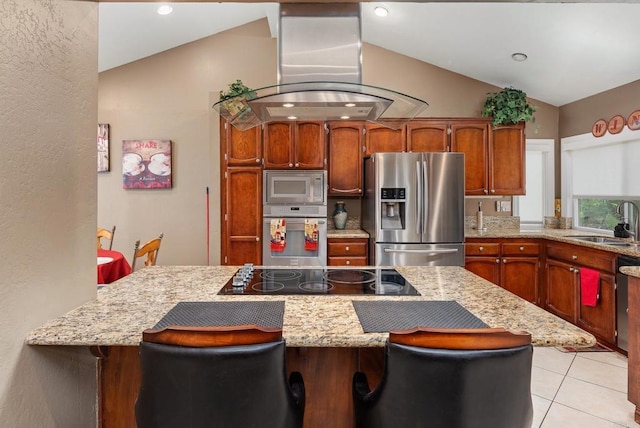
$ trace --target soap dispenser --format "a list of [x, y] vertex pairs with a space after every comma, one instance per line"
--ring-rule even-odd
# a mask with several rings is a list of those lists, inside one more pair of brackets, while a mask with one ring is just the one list
[[476, 217], [476, 229], [479, 230], [486, 230], [483, 223], [482, 201], [478, 202], [478, 209]]

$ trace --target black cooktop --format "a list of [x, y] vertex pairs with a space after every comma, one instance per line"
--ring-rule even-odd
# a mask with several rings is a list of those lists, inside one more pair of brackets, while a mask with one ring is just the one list
[[217, 294], [226, 295], [369, 295], [421, 295], [400, 273], [393, 269], [378, 268], [368, 269], [324, 269], [320, 268], [280, 269], [257, 268], [247, 275], [243, 284], [239, 279], [247, 269], [240, 269]]

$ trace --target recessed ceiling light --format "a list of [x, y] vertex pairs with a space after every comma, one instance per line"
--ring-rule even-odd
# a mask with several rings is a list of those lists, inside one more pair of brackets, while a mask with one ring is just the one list
[[344, 115], [340, 117], [340, 119], [345, 120], [350, 118], [350, 116]]
[[294, 107], [294, 104], [292, 103], [285, 103], [284, 102], [283, 107], [288, 108]]
[[384, 17], [388, 15], [388, 10], [385, 8], [381, 6], [378, 6], [374, 8], [374, 11], [377, 16]]
[[528, 56], [526, 54], [522, 53], [513, 53], [511, 56], [514, 61], [521, 62], [527, 60]]
[[295, 116], [288, 116], [287, 118], [290, 120], [295, 120], [298, 118]]
[[172, 13], [173, 9], [172, 6], [168, 5], [165, 4], [158, 7], [157, 12], [158, 14], [163, 15], [167, 15], [171, 13]]
[[354, 103], [347, 103], [346, 102], [345, 107], [354, 107], [357, 105]]

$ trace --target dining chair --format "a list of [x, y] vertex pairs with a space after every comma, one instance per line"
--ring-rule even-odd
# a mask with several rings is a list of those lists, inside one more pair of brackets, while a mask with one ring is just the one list
[[287, 380], [286, 371], [286, 348], [281, 329], [246, 325], [242, 326], [210, 327], [170, 326], [161, 330], [144, 330], [140, 350], [141, 383], [135, 406], [136, 421], [139, 428], [155, 428], [210, 427], [225, 428], [250, 427], [273, 428], [301, 428], [303, 420], [305, 401], [304, 380], [299, 372], [292, 372]]
[[355, 426], [359, 428], [406, 427], [445, 428], [531, 428], [533, 414], [532, 401], [530, 392], [532, 357], [533, 351], [530, 334], [525, 332], [512, 332], [499, 328], [467, 329], [436, 329], [421, 327], [413, 329], [391, 332], [385, 346], [385, 359], [382, 377], [377, 388], [370, 390], [366, 375], [361, 372], [354, 373], [352, 389], [354, 405]]
[[146, 243], [140, 248], [140, 240], [136, 240], [134, 248], [134, 255], [132, 260], [131, 269], [132, 273], [135, 269], [136, 262], [137, 258], [146, 256], [144, 263], [145, 266], [155, 266], [161, 242], [163, 237], [163, 233], [161, 233], [158, 238], [153, 239]]
[[101, 238], [105, 238], [105, 239], [109, 240], [109, 245], [108, 250], [112, 250], [113, 241], [115, 233], [116, 228], [115, 224], [111, 230], [110, 230], [103, 228], [98, 227], [97, 230], [97, 248], [99, 249], [103, 249]]

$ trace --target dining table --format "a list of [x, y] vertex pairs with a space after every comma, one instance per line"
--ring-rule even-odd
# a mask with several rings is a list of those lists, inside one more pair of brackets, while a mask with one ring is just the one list
[[131, 272], [131, 266], [122, 253], [117, 251], [102, 249], [97, 249], [97, 281], [98, 285], [109, 284], [130, 274]]

